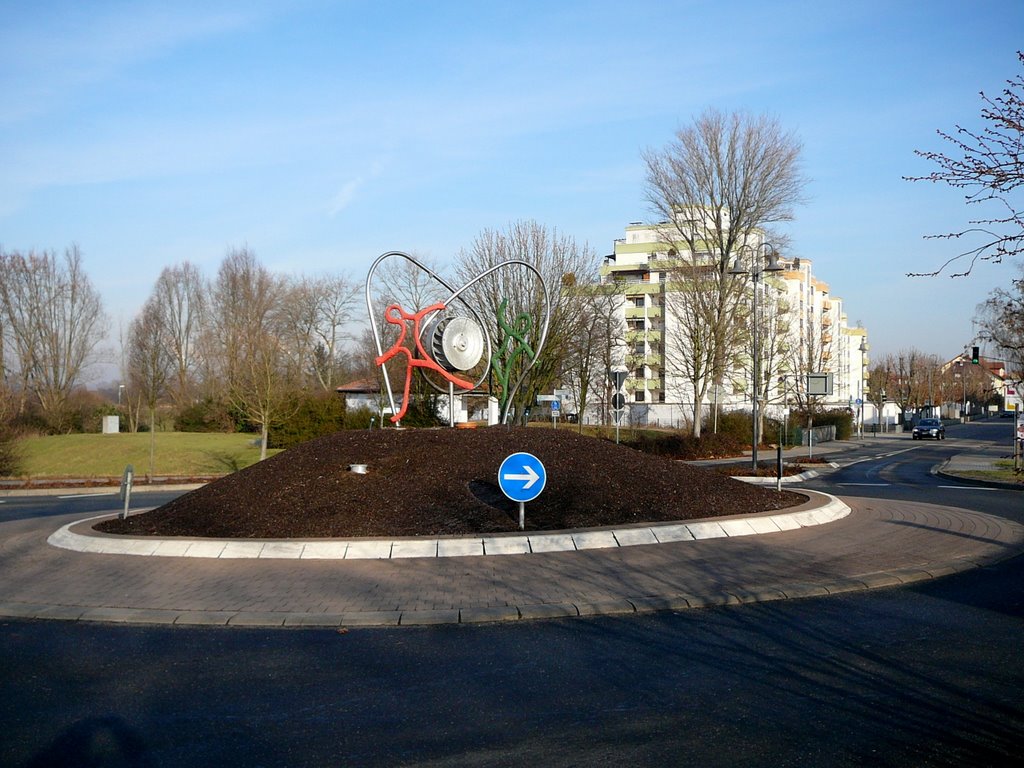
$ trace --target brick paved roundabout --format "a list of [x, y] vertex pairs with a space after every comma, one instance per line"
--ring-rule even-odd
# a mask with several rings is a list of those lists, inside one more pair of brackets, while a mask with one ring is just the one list
[[[237, 556], [222, 542], [203, 556], [146, 556], [69, 550], [47, 543], [51, 536], [76, 520], [60, 516], [7, 521], [0, 525], [0, 615], [11, 617], [160, 624], [248, 626], [385, 626], [502, 621], [687, 609], [711, 605], [809, 597], [912, 583], [988, 564], [1024, 551], [1024, 526], [985, 514], [926, 504], [854, 498], [841, 500], [843, 512], [815, 522], [803, 511], [806, 524], [766, 523], [764, 518], [718, 518], [700, 531], [723, 531], [711, 538], [689, 538], [679, 531], [654, 544], [642, 528], [609, 537], [608, 532], [570, 532], [561, 550], [489, 555], [478, 537], [466, 556], [457, 550], [466, 543], [436, 545], [431, 557], [411, 547], [394, 555], [398, 542], [389, 542], [388, 555], [339, 558], [313, 548], [302, 557], [310, 542], [259, 542], [258, 557]], [[437, 557], [446, 546], [454, 556]], [[65, 534], [88, 527], [71, 525]]]

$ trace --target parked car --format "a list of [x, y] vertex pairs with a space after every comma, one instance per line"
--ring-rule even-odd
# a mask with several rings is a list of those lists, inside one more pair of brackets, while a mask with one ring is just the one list
[[915, 440], [929, 438], [934, 438], [937, 440], [941, 440], [945, 439], [945, 430], [944, 426], [940, 420], [935, 418], [926, 418], [920, 420], [916, 426], [912, 429], [912, 438]]

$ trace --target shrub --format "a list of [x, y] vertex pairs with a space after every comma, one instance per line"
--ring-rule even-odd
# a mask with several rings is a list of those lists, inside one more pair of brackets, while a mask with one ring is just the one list
[[7, 476], [20, 475], [22, 468], [21, 457], [15, 433], [8, 428], [0, 426], [0, 476]]
[[353, 409], [345, 409], [343, 428], [349, 430], [370, 428], [371, 424], [376, 427], [380, 427], [380, 420], [374, 412], [365, 406]]
[[[840, 408], [813, 414], [813, 423], [814, 427], [834, 425], [836, 429], [836, 440], [845, 440], [851, 438], [853, 427], [853, 416], [849, 409]], [[806, 412], [792, 414], [790, 423], [803, 427], [807, 425], [808, 417]]]
[[411, 394], [409, 406], [401, 421], [402, 426], [408, 427], [425, 428], [442, 426], [444, 422], [438, 417], [439, 396], [433, 393], [421, 394]]
[[635, 439], [620, 440], [621, 443], [644, 452], [684, 460], [695, 460], [726, 457], [740, 455], [744, 448], [744, 442], [731, 435], [723, 432], [702, 434], [701, 438], [695, 438], [691, 435], [675, 432], [661, 434], [640, 432]]
[[[748, 410], [735, 410], [719, 413], [717, 423], [717, 433], [721, 435], [727, 435], [748, 446], [752, 437], [752, 412]], [[703, 424], [701, 433], [711, 433], [714, 425], [713, 417]]]
[[192, 404], [181, 409], [174, 418], [174, 430], [180, 432], [234, 432], [236, 426], [225, 404], [207, 398]]
[[288, 448], [311, 439], [332, 433], [344, 428], [346, 412], [344, 399], [336, 394], [326, 392], [308, 393], [304, 392], [296, 395], [292, 406], [294, 410], [289, 418], [271, 427], [268, 436], [268, 448]]
[[[760, 439], [760, 445], [764, 446], [779, 443], [781, 434], [783, 444], [790, 445], [796, 442], [796, 434], [801, 425], [806, 423], [806, 417], [801, 417], [797, 414], [793, 414], [789, 419], [788, 432], [785, 431], [786, 424], [781, 420], [766, 415], [763, 420], [763, 429]], [[749, 448], [752, 437], [752, 410], [739, 410], [720, 414], [718, 422], [718, 432], [729, 435], [739, 441], [744, 447]], [[710, 424], [703, 428], [708, 431], [711, 429]]]

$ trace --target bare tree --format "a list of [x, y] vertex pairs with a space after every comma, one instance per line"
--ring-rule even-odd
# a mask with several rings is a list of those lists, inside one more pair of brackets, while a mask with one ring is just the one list
[[683, 264], [672, 270], [672, 284], [665, 296], [665, 365], [688, 382], [692, 393], [692, 435], [700, 437], [702, 429], [702, 406], [711, 385], [719, 382], [726, 367], [725, 352], [735, 350], [742, 334], [747, 313], [745, 306], [731, 299], [733, 305], [732, 322], [727, 324], [720, 321], [720, 300], [725, 298], [722, 291], [732, 292], [733, 286], [722, 280], [717, 268], [709, 264]]
[[793, 208], [801, 201], [805, 180], [800, 171], [801, 144], [793, 134], [785, 132], [774, 118], [708, 110], [676, 134], [674, 140], [661, 150], [646, 150], [642, 156], [646, 166], [646, 199], [661, 220], [660, 227], [669, 256], [680, 264], [672, 279], [691, 284], [679, 300], [680, 310], [698, 314], [699, 318], [682, 319], [674, 355], [694, 395], [694, 435], [699, 436], [702, 404], [709, 385], [720, 381], [740, 339], [733, 331], [736, 315], [742, 316], [741, 299], [744, 284], [728, 275], [732, 260], [741, 247], [762, 243], [767, 225], [793, 219]]
[[[496, 347], [491, 366], [495, 369], [494, 386], [502, 411], [502, 419], [513, 408], [520, 423], [525, 423], [526, 412], [539, 394], [552, 388], [561, 372], [570, 342], [573, 319], [567, 296], [577, 285], [577, 276], [594, 274], [598, 258], [591, 248], [534, 221], [516, 221], [504, 232], [485, 230], [475, 240], [470, 250], [460, 252], [455, 269], [457, 280], [464, 284], [489, 268], [512, 258], [532, 265], [542, 275], [547, 287], [551, 314], [544, 350], [534, 359], [543, 319], [543, 294], [533, 272], [525, 268], [510, 267], [476, 283], [468, 294], [472, 302], [482, 310]], [[511, 389], [530, 367], [514, 400], [510, 399]], [[526, 340], [528, 351], [522, 352], [521, 340]]]
[[896, 404], [900, 410], [900, 423], [906, 422], [906, 412], [918, 409], [928, 401], [930, 388], [929, 377], [930, 372], [934, 383], [934, 368], [935, 358], [926, 354], [915, 348], [901, 350], [894, 354], [887, 354], [878, 365], [887, 372], [885, 389], [888, 401]]
[[808, 374], [817, 373], [827, 373], [834, 369], [834, 360], [837, 344], [825, 317], [817, 313], [810, 307], [802, 318], [798, 315], [793, 317], [795, 335], [788, 347], [789, 351], [786, 368], [793, 374], [794, 384], [787, 392], [794, 400], [798, 409], [806, 415], [808, 431], [812, 428], [814, 415], [822, 410], [823, 396], [811, 393], [808, 383]]
[[563, 381], [568, 387], [576, 404], [579, 428], [582, 432], [586, 410], [592, 397], [596, 394], [602, 406], [602, 422], [606, 421], [612, 392], [608, 382], [608, 374], [612, 367], [621, 362], [625, 352], [625, 329], [621, 305], [624, 297], [614, 287], [589, 284], [577, 286], [566, 298], [574, 320], [563, 369]]
[[[917, 155], [937, 164], [939, 169], [926, 176], [904, 177], [911, 181], [941, 182], [964, 191], [967, 205], [993, 204], [996, 211], [992, 216], [971, 220], [968, 227], [954, 232], [928, 237], [958, 241], [979, 235], [980, 243], [951, 258], [933, 272], [909, 274], [912, 276], [935, 276], [949, 265], [962, 259], [968, 259], [967, 267], [950, 277], [961, 277], [969, 274], [978, 260], [1000, 263], [1003, 259], [1024, 254], [1024, 208], [1018, 191], [1024, 183], [1024, 74], [1008, 80], [1002, 95], [992, 98], [980, 93], [984, 106], [980, 115], [987, 124], [981, 131], [973, 131], [958, 125], [952, 134], [939, 130], [938, 135], [954, 146], [953, 156], [938, 152], [916, 151]], [[1024, 66], [1024, 52], [1017, 52], [1018, 59]]]
[[106, 330], [106, 320], [99, 297], [85, 273], [79, 248], [73, 245], [60, 258], [52, 252], [22, 254], [0, 252], [0, 310], [9, 345], [13, 346], [21, 392], [34, 394], [42, 413], [54, 430], [62, 430], [65, 426], [67, 401]]
[[199, 368], [200, 336], [203, 328], [206, 299], [203, 279], [197, 266], [186, 261], [176, 266], [164, 268], [155, 284], [149, 300], [152, 305], [151, 312], [173, 361], [173, 370], [169, 384], [169, 392], [175, 404], [180, 408], [190, 402], [194, 393]]
[[891, 387], [891, 372], [887, 361], [883, 360], [871, 367], [868, 374], [868, 387], [867, 398], [875, 408], [877, 425], [884, 426], [883, 415], [884, 408], [889, 399], [889, 391]]
[[[753, 361], [755, 357], [753, 346], [753, 324], [757, 323], [759, 340], [757, 352], [758, 364], [759, 403], [767, 404], [780, 401], [785, 395], [786, 388], [776, 386], [777, 379], [789, 372], [793, 361], [794, 331], [793, 324], [794, 314], [784, 293], [768, 279], [758, 302], [757, 317], [748, 312], [745, 326], [746, 340], [744, 352], [745, 369], [749, 377], [751, 390], [753, 386]], [[758, 412], [757, 436], [763, 441], [764, 435], [765, 408], [761, 407]], [[759, 286], [753, 285], [752, 289], [757, 290]], [[819, 346], [831, 347], [820, 343], [819, 338]]]
[[282, 340], [280, 309], [284, 291], [284, 282], [264, 268], [248, 248], [230, 251], [222, 263], [210, 293], [210, 317], [217, 358], [216, 367], [220, 371], [231, 403], [261, 429], [261, 459], [266, 457], [269, 426], [282, 416], [295, 371], [287, 369]]
[[1024, 264], [1018, 264], [1020, 276], [1012, 281], [1011, 288], [996, 288], [985, 301], [977, 307], [975, 320], [979, 340], [993, 344], [997, 354], [1005, 358], [1006, 368], [1019, 384], [1024, 376]]
[[127, 393], [130, 398], [145, 406], [149, 415], [150, 451], [148, 478], [152, 479], [155, 471], [155, 442], [157, 405], [174, 373], [175, 361], [172, 349], [168, 346], [162, 306], [151, 297], [129, 327], [127, 362]]
[[282, 308], [289, 348], [299, 369], [321, 388], [329, 392], [336, 386], [339, 373], [343, 367], [343, 345], [350, 337], [346, 328], [353, 322], [357, 301], [357, 287], [344, 277], [324, 275], [312, 278], [301, 278], [289, 286]]
[[[395, 257], [383, 261], [376, 272], [374, 301], [376, 306], [382, 309], [393, 302], [412, 312], [443, 300], [447, 295], [447, 290], [427, 273], [405, 258]], [[444, 278], [444, 272], [436, 260], [426, 255], [413, 252], [409, 254], [434, 273]]]

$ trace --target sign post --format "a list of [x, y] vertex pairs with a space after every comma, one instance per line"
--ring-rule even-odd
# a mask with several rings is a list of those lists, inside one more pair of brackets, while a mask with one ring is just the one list
[[121, 519], [126, 519], [129, 513], [130, 502], [134, 473], [133, 465], [130, 464], [125, 467], [120, 488], [120, 497], [124, 502], [124, 507], [121, 515]]
[[619, 430], [621, 419], [625, 406], [624, 384], [628, 375], [628, 370], [623, 366], [617, 366], [609, 369], [609, 379], [613, 386], [612, 409], [616, 427], [616, 445], [619, 445]]
[[519, 503], [519, 527], [522, 531], [525, 526], [525, 503], [538, 497], [546, 485], [546, 471], [542, 462], [535, 456], [526, 452], [517, 452], [506, 457], [499, 467], [498, 474], [499, 487], [506, 497]]

